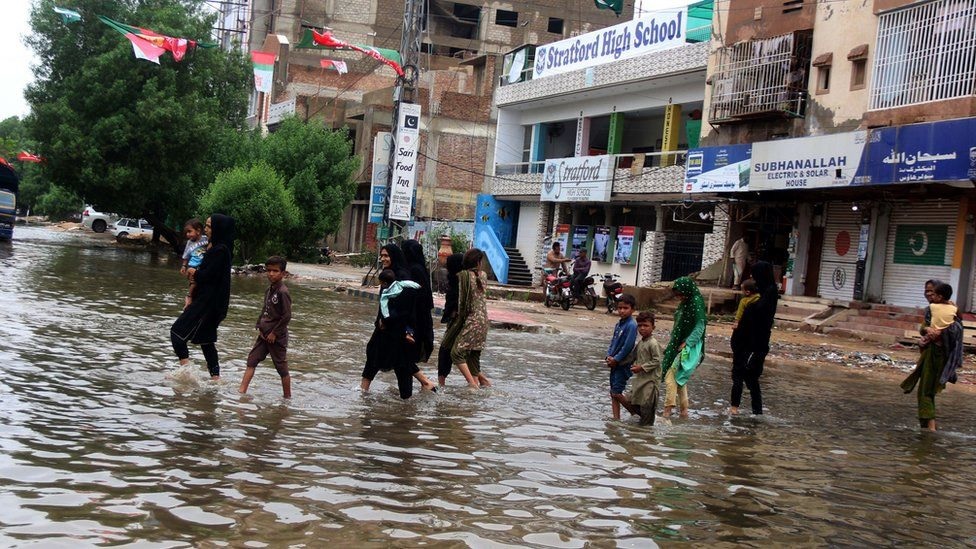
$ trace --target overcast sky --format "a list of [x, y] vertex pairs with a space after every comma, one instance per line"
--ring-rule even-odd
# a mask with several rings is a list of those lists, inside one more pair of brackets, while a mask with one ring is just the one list
[[0, 120], [13, 116], [25, 116], [29, 110], [23, 95], [24, 87], [33, 80], [31, 65], [35, 63], [33, 52], [23, 42], [23, 37], [30, 32], [29, 23], [30, 0], [3, 0], [4, 9], [0, 22], [0, 91]]

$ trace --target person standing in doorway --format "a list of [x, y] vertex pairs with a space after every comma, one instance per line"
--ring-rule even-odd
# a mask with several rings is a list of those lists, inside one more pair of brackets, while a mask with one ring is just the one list
[[749, 246], [746, 240], [745, 234], [733, 243], [730, 249], [729, 257], [733, 259], [733, 282], [732, 287], [736, 289], [740, 287], [747, 262], [749, 254]]
[[761, 260], [753, 265], [752, 273], [755, 283], [757, 300], [743, 308], [742, 314], [732, 335], [731, 344], [733, 352], [731, 406], [729, 412], [734, 415], [738, 413], [743, 391], [743, 383], [749, 389], [753, 414], [759, 415], [763, 413], [763, 406], [759, 379], [763, 372], [765, 358], [769, 351], [769, 343], [779, 296], [778, 289], [775, 283], [772, 264]]

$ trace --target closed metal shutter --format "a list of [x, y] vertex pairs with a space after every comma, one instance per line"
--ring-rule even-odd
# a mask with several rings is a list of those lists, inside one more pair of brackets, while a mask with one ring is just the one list
[[900, 306], [919, 307], [926, 305], [924, 297], [924, 282], [930, 279], [938, 279], [948, 283], [950, 279], [959, 205], [955, 202], [945, 201], [925, 201], [921, 202], [898, 202], [893, 207], [886, 249], [882, 293], [882, 298], [886, 303]]
[[826, 209], [825, 233], [819, 278], [819, 290], [821, 297], [848, 301], [853, 299], [854, 286], [856, 270], [858, 241], [860, 230], [861, 213], [852, 211], [850, 203], [829, 203]]

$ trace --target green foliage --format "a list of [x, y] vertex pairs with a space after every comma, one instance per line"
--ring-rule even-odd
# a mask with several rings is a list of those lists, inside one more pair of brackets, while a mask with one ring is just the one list
[[378, 258], [377, 252], [364, 250], [358, 254], [349, 256], [348, 260], [351, 265], [362, 268], [371, 267], [377, 264]]
[[30, 139], [23, 121], [16, 116], [12, 116], [0, 122], [0, 156], [10, 160], [21, 179], [18, 200], [18, 207], [34, 210], [38, 207], [40, 198], [52, 189], [51, 182], [42, 176], [41, 167], [34, 163], [18, 163], [12, 161], [21, 150], [36, 152], [36, 144]]
[[452, 244], [452, 253], [464, 253], [471, 247], [471, 243], [466, 233], [460, 232], [455, 232], [452, 227], [450, 233]]
[[354, 197], [356, 188], [354, 179], [360, 164], [360, 159], [352, 154], [352, 144], [346, 130], [333, 131], [316, 122], [304, 123], [292, 116], [281, 122], [274, 133], [267, 136], [260, 144], [260, 157], [285, 179], [287, 187], [291, 190], [301, 211], [302, 222], [288, 237], [289, 247], [294, 250], [310, 246], [328, 234], [336, 232], [340, 226], [342, 213]]
[[65, 26], [56, 14], [53, 0], [41, 0], [35, 3], [31, 16], [32, 34], [26, 39], [41, 59], [35, 70], [36, 81], [25, 92], [33, 111], [26, 123], [31, 137], [37, 141], [36, 153], [46, 157], [42, 175], [82, 196], [99, 210], [144, 216], [158, 226], [166, 222], [176, 227], [196, 209], [195, 197], [222, 171], [232, 166], [240, 155], [227, 153], [223, 145], [235, 139], [228, 133], [243, 126], [250, 77], [248, 63], [240, 52], [230, 53], [217, 49], [194, 49], [179, 64], [167, 53], [158, 65], [134, 58], [130, 41], [95, 18], [96, 14], [173, 36], [205, 40], [210, 36], [213, 17], [200, 0], [74, 0], [69, 7], [83, 12], [85, 20]]
[[39, 197], [36, 206], [37, 213], [47, 216], [49, 220], [55, 221], [66, 220], [71, 218], [79, 213], [84, 206], [80, 197], [70, 190], [60, 186], [53, 185], [46, 193]]
[[267, 164], [260, 162], [248, 168], [240, 167], [233, 168], [218, 175], [215, 181], [200, 198], [201, 219], [216, 212], [230, 215], [235, 219], [239, 256], [244, 263], [262, 259], [267, 255], [282, 252], [283, 240], [300, 222], [301, 215], [292, 194], [285, 186], [281, 177]]

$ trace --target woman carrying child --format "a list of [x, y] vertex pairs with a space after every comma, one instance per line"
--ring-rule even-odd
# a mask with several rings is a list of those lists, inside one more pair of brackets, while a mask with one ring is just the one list
[[694, 371], [704, 358], [704, 345], [707, 319], [704, 301], [694, 281], [688, 277], [681, 277], [675, 281], [672, 287], [674, 294], [681, 300], [674, 314], [674, 321], [669, 342], [664, 351], [662, 361], [666, 391], [665, 405], [663, 413], [664, 417], [669, 417], [675, 405], [680, 405], [680, 417], [687, 417], [689, 404], [686, 384]]
[[738, 317], [731, 337], [732, 359], [732, 386], [730, 414], [737, 414], [741, 401], [744, 385], [749, 389], [751, 397], [751, 406], [753, 414], [762, 415], [762, 399], [759, 379], [763, 372], [764, 362], [769, 350], [769, 343], [779, 296], [772, 265], [764, 261], [759, 261], [752, 266], [752, 284], [747, 281], [742, 284], [743, 291], [747, 294], [740, 304], [745, 302]]
[[462, 271], [458, 274], [459, 292], [457, 321], [461, 325], [451, 352], [452, 360], [464, 376], [470, 387], [490, 387], [490, 381], [481, 371], [480, 360], [487, 336], [488, 328], [488, 320], [486, 304], [487, 296], [487, 274], [478, 268], [484, 256], [482, 251], [473, 247], [464, 254], [462, 262]]

